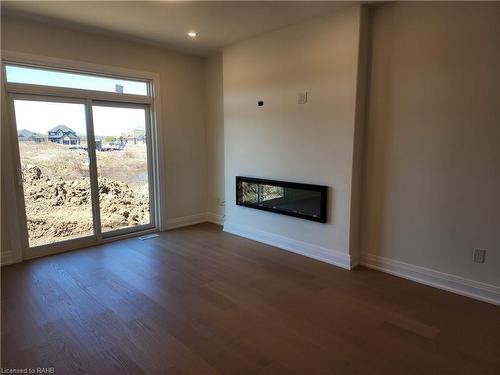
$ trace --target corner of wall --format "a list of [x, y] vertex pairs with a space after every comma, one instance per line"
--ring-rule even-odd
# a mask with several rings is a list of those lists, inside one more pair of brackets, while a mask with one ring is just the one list
[[212, 214], [211, 218], [215, 221], [220, 222], [224, 216], [224, 207], [222, 203], [224, 200], [224, 156], [223, 152], [224, 146], [223, 130], [224, 126], [223, 99], [222, 64], [222, 51], [204, 58], [204, 62], [205, 78], [204, 82], [205, 98], [205, 134], [207, 146], [206, 169], [206, 178], [207, 182], [206, 197], [206, 209], [207, 213]]
[[363, 167], [363, 156], [364, 134], [366, 125], [367, 113], [369, 71], [369, 52], [370, 48], [369, 37], [369, 11], [366, 5], [360, 5], [359, 13], [358, 48], [357, 70], [356, 81], [356, 94], [353, 148], [350, 212], [349, 239], [349, 253], [355, 267], [358, 263], [361, 255], [360, 240], [362, 199]]

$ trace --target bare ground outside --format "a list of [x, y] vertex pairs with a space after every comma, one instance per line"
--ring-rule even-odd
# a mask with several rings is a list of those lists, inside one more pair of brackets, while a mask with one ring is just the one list
[[[84, 149], [70, 149], [69, 147], [48, 142], [36, 142], [26, 141], [19, 143], [23, 173], [25, 202], [30, 246], [36, 246], [89, 235], [93, 234], [92, 200], [90, 186], [88, 154]], [[147, 151], [146, 144], [129, 142], [121, 151], [96, 151], [98, 171], [98, 185], [102, 230], [103, 232], [126, 227], [150, 223], [147, 167]]]

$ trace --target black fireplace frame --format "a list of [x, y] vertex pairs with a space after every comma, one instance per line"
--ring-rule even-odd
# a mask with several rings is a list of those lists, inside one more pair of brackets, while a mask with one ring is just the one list
[[[236, 205], [285, 215], [322, 223], [327, 223], [327, 202], [328, 186], [299, 183], [267, 179], [248, 177], [240, 176], [236, 176]], [[241, 198], [242, 194], [240, 182], [258, 183], [277, 186], [285, 188], [291, 188], [317, 192], [320, 192], [320, 215], [315, 217], [314, 216], [277, 209], [272, 207], [261, 206], [257, 204], [247, 203], [243, 202]]]

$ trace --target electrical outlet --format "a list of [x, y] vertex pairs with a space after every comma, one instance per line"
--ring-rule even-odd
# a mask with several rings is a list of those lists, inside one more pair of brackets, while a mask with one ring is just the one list
[[485, 263], [486, 249], [474, 248], [473, 253], [473, 261], [476, 263]]

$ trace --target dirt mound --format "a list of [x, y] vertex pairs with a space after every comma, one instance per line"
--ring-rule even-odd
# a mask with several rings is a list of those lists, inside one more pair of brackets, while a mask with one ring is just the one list
[[[91, 235], [93, 226], [90, 185], [90, 179], [84, 177], [74, 180], [53, 179], [46, 177], [40, 168], [36, 166], [23, 168], [24, 190], [30, 245], [36, 245], [52, 242], [51, 238], [58, 237], [64, 237], [71, 238], [86, 235]], [[149, 199], [143, 192], [148, 189], [134, 189], [122, 182], [103, 177], [98, 177], [99, 201], [103, 231], [107, 231], [118, 228], [142, 224], [149, 222]]]

